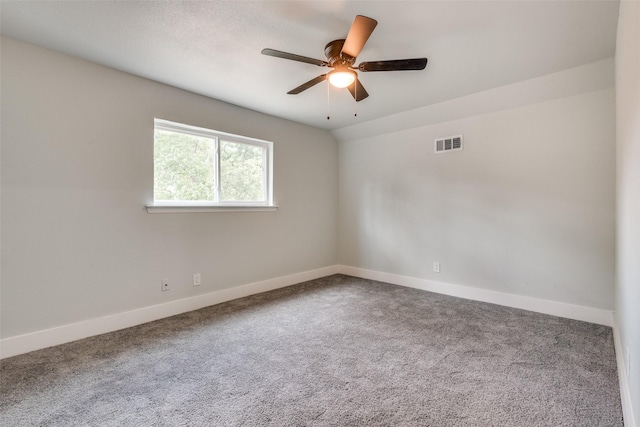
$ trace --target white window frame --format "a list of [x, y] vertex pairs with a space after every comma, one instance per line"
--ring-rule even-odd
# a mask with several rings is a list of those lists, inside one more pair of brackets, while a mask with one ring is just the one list
[[[215, 151], [214, 172], [216, 176], [216, 187], [214, 193], [215, 200], [209, 201], [179, 201], [155, 200], [155, 193], [153, 203], [146, 205], [148, 213], [210, 212], [249, 211], [269, 211], [278, 209], [273, 202], [273, 146], [272, 142], [189, 125], [156, 118], [154, 122], [154, 130], [160, 130], [197, 136], [212, 139], [215, 145]], [[266, 154], [263, 158], [263, 178], [264, 182], [263, 197], [264, 201], [219, 201], [221, 189], [220, 174], [220, 140], [243, 144], [257, 146], [265, 149]], [[154, 166], [154, 187], [155, 185], [155, 164]]]

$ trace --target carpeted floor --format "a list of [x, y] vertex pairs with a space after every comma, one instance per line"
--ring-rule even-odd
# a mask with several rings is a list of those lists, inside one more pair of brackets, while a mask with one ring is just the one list
[[612, 333], [608, 327], [450, 297], [387, 284], [337, 275], [234, 301], [128, 329], [10, 358], [0, 361], [0, 426], [446, 426], [623, 426]]

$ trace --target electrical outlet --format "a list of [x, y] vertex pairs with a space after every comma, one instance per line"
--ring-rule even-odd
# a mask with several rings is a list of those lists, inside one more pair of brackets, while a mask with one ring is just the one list
[[193, 286], [200, 286], [201, 284], [201, 274], [199, 273], [195, 273], [193, 276]]
[[438, 262], [433, 262], [433, 271], [437, 273], [440, 273], [440, 263]]
[[162, 291], [166, 291], [170, 290], [169, 282], [168, 279], [162, 279], [161, 282], [161, 289]]

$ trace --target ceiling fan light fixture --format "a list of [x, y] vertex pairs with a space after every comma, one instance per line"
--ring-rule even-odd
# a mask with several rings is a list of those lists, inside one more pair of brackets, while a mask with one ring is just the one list
[[330, 72], [328, 76], [329, 81], [334, 87], [341, 88], [345, 88], [353, 84], [356, 78], [356, 72], [349, 70], [335, 70]]

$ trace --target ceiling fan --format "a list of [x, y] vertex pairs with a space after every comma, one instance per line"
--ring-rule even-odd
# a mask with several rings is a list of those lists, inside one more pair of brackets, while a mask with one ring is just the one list
[[340, 88], [347, 88], [357, 102], [361, 101], [369, 96], [359, 79], [356, 71], [367, 72], [386, 71], [421, 70], [426, 67], [427, 58], [422, 58], [363, 62], [354, 67], [355, 60], [377, 25], [377, 20], [357, 14], [346, 38], [329, 42], [325, 47], [324, 52], [327, 60], [320, 60], [267, 48], [260, 52], [265, 55], [307, 63], [323, 67], [330, 67], [334, 70], [317, 77], [291, 90], [287, 94], [298, 94], [327, 79], [334, 86]]

